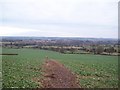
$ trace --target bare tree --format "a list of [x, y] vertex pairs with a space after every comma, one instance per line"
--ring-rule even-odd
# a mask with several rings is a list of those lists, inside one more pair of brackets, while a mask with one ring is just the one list
[[97, 54], [99, 54], [103, 53], [104, 49], [102, 46], [98, 46], [96, 49]]
[[110, 47], [105, 51], [110, 54], [114, 52], [114, 50], [115, 52], [114, 47]]

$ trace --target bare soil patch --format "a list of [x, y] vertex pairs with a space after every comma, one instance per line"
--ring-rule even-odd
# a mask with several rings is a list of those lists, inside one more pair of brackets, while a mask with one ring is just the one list
[[41, 81], [42, 86], [45, 88], [80, 88], [79, 84], [77, 82], [77, 78], [75, 74], [74, 74], [62, 64], [57, 61], [53, 60], [46, 60], [43, 66], [43, 70], [44, 74], [43, 75], [43, 79]]

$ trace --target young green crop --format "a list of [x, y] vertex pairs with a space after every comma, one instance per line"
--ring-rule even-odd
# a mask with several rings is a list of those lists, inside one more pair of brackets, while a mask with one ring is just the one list
[[116, 56], [109, 56], [99, 55], [81, 54], [63, 54], [56, 52], [43, 50], [37, 49], [5, 49], [4, 47], [3, 52], [4, 53], [16, 53], [19, 55], [9, 55], [3, 56], [3, 64], [2, 62], [3, 68], [3, 87], [30, 87], [34, 88], [37, 87], [41, 87], [39, 83], [34, 80], [34, 78], [39, 78], [39, 80], [42, 76], [41, 68], [42, 64], [44, 61], [46, 56], [50, 59], [52, 59], [57, 60], [62, 63], [77, 75], [81, 87], [86, 88], [93, 88], [104, 87], [102, 88], [111, 87], [118, 87], [118, 57]]

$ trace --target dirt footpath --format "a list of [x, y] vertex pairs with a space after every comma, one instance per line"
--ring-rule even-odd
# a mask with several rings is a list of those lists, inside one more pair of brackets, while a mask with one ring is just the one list
[[79, 85], [77, 83], [76, 76], [68, 69], [62, 64], [57, 61], [53, 60], [46, 60], [46, 61], [43, 66], [43, 71], [44, 73], [43, 78], [41, 82], [44, 88], [79, 88]]

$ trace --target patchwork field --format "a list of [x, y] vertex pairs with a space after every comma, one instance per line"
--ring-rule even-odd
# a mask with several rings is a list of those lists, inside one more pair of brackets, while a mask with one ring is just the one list
[[81, 87], [84, 88], [98, 88], [103, 87], [101, 88], [114, 87], [118, 87], [118, 57], [116, 56], [95, 55], [85, 54], [63, 54], [56, 52], [44, 50], [32, 49], [8, 49], [4, 48], [3, 50], [3, 54], [11, 54], [9, 55], [2, 55], [2, 59], [3, 83], [3, 87], [30, 87], [34, 88], [38, 87], [42, 87], [42, 85], [34, 80], [34, 78], [42, 78], [43, 72], [41, 71], [42, 69], [42, 65], [44, 62], [46, 58], [47, 55], [48, 59], [53, 59], [58, 61], [63, 64], [74, 73], [77, 75], [77, 78]]

